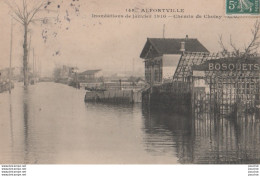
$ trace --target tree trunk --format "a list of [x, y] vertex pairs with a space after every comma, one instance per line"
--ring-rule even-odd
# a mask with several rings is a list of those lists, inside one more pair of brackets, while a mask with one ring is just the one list
[[28, 72], [28, 51], [27, 44], [28, 46], [27, 41], [28, 25], [26, 24], [24, 24], [24, 41], [23, 48], [24, 52], [23, 59], [23, 66], [24, 82], [24, 86], [27, 87], [28, 87], [29, 83]]

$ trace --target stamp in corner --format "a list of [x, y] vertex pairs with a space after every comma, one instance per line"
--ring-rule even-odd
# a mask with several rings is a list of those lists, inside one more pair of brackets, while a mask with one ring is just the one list
[[229, 15], [235, 14], [246, 15], [260, 15], [259, 8], [259, 0], [225, 0], [226, 2], [226, 14]]

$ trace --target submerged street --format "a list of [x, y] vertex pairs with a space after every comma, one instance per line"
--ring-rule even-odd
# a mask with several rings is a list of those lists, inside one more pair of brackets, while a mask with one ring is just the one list
[[5, 92], [0, 94], [0, 138], [0, 160], [0, 164], [14, 163], [37, 164], [101, 164], [105, 163], [116, 164], [126, 163], [131, 164], [154, 163], [166, 163], [170, 164], [185, 163], [260, 163], [260, 120], [258, 116], [253, 114], [244, 116], [236, 119], [214, 118], [206, 114], [199, 114], [193, 117], [189, 115], [172, 114], [143, 108], [141, 104], [129, 105], [121, 105], [86, 103], [84, 101], [85, 90], [75, 89], [66, 85], [49, 82], [50, 83], [39, 83], [29, 86], [28, 90], [24, 90], [22, 83], [17, 83], [11, 94]]

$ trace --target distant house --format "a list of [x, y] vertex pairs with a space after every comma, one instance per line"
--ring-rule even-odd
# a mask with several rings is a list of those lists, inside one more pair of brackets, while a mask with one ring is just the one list
[[97, 69], [95, 70], [87, 70], [83, 72], [79, 73], [79, 78], [80, 80], [93, 81], [97, 81], [101, 76], [102, 78], [103, 74], [101, 70], [102, 69]]
[[0, 82], [7, 80], [9, 76], [9, 69], [7, 68], [3, 69], [1, 69], [0, 72]]
[[145, 65], [145, 81], [153, 85], [156, 84], [160, 84], [166, 82], [171, 81], [178, 65], [184, 52], [196, 52], [210, 53], [197, 39], [190, 38], [189, 39], [187, 35], [186, 38], [176, 39], [178, 38], [147, 38], [147, 41], [140, 55], [140, 58], [144, 59]]
[[68, 78], [73, 76], [76, 71], [77, 73], [78, 68], [76, 67], [72, 67], [64, 65], [63, 65], [61, 69], [60, 70], [60, 78], [64, 79], [68, 79]]
[[10, 75], [9, 75], [9, 71], [10, 69], [9, 68], [5, 68], [0, 70], [0, 82], [9, 79], [9, 77], [10, 76], [11, 76], [11, 79], [13, 79], [16, 77], [14, 76], [21, 75], [21, 72], [19, 68], [13, 67], [12, 66], [11, 70]]

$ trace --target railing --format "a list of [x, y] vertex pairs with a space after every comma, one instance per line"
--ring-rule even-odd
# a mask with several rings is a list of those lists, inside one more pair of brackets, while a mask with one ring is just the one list
[[80, 87], [83, 88], [90, 88], [99, 89], [116, 90], [125, 90], [136, 89], [140, 90], [138, 89], [143, 89], [145, 86], [145, 84], [137, 84], [130, 82], [122, 82], [121, 84], [118, 82], [109, 82], [105, 83], [99, 82], [101, 83], [80, 83]]

